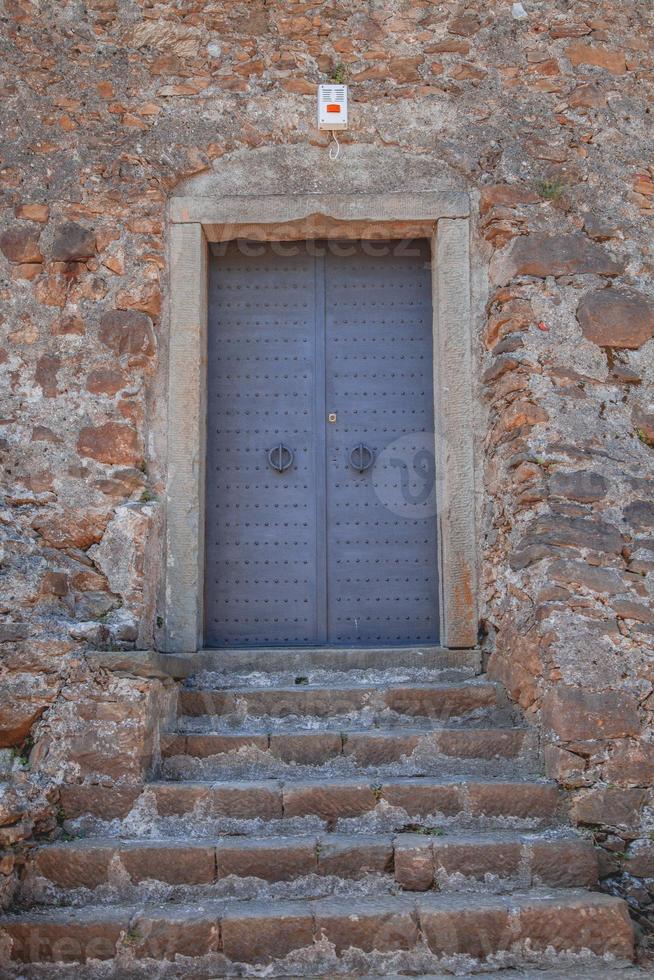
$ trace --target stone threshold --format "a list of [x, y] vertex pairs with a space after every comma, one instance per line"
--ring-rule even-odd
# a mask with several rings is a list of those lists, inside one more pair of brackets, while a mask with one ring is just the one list
[[[255, 650], [219, 650], [203, 649], [187, 654], [162, 653], [156, 650], [86, 651], [85, 656], [91, 665], [124, 675], [148, 678], [182, 680], [199, 672], [210, 670], [230, 670], [242, 672], [250, 670], [277, 670], [283, 663], [287, 670], [301, 666], [322, 669], [379, 669], [381, 661], [388, 655], [390, 667], [419, 666], [422, 652], [419, 648], [353, 648], [349, 649], [321, 647], [284, 649], [274, 648]], [[459, 649], [427, 648], [424, 666], [434, 666], [438, 668], [472, 668], [476, 674], [482, 672], [482, 655], [478, 648]]]

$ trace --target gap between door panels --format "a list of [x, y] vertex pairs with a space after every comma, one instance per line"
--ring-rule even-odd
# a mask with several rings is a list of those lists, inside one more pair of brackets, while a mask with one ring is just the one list
[[315, 451], [316, 535], [316, 633], [319, 643], [327, 644], [328, 638], [328, 601], [327, 552], [328, 546], [327, 525], [326, 422], [326, 308], [325, 258], [316, 248], [314, 256], [314, 286], [316, 298], [314, 326], [315, 332], [314, 399]]

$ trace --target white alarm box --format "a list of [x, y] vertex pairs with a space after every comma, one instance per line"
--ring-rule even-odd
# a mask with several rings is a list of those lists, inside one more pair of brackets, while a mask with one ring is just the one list
[[348, 114], [347, 85], [341, 84], [319, 84], [318, 89], [318, 129], [323, 130], [342, 130], [347, 128]]

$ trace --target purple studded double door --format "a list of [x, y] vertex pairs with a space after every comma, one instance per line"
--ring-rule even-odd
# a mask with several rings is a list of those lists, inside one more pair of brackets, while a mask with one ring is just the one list
[[430, 253], [428, 242], [313, 242], [232, 244], [214, 247], [210, 276], [206, 490], [205, 643], [207, 647], [335, 645], [393, 646], [438, 642], [438, 599]]

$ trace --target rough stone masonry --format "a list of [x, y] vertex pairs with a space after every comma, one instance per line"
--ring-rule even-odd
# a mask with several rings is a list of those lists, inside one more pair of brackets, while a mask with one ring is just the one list
[[0, 742], [6, 783], [0, 805], [2, 899], [9, 904], [26, 846], [57, 828], [59, 784], [84, 782], [128, 787], [143, 777], [173, 683], [163, 677], [105, 670], [91, 651], [156, 647], [160, 633], [166, 348], [161, 316], [166, 293], [165, 220], [167, 198], [181, 181], [220, 166], [221, 156], [262, 147], [325, 145], [314, 123], [316, 84], [340, 73], [351, 86], [353, 124], [342, 141], [390, 147], [438, 160], [457, 188], [470, 192], [476, 214], [475, 247], [488, 277], [488, 307], [475, 339], [483, 470], [480, 566], [483, 584], [482, 634], [491, 676], [500, 679], [540, 733], [548, 770], [570, 793], [572, 819], [601, 845], [605, 888], [625, 895], [643, 923], [654, 910], [654, 608], [654, 320], [652, 220], [654, 213], [654, 11], [649, 0], [525, 0], [526, 17], [513, 17], [511, 0], [386, 0], [311, 2], [300, 0], [56, 0], [1, 0], [0, 7], [2, 130], [0, 165], [0, 363], [2, 371], [1, 662]]

